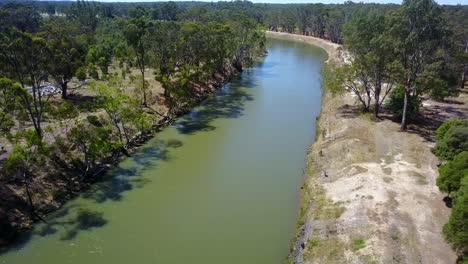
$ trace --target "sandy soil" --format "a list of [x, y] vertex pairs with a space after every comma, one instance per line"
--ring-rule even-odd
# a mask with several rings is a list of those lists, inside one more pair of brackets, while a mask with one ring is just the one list
[[342, 60], [341, 49], [341, 45], [322, 39], [313, 37], [294, 34], [285, 33], [281, 32], [267, 31], [265, 36], [272, 38], [286, 39], [291, 40], [304, 42], [319, 47], [323, 49], [327, 52], [328, 56], [327, 63], [335, 60]]
[[[411, 125], [408, 132], [399, 132], [399, 124], [387, 119], [377, 122], [371, 121], [371, 115], [361, 113], [353, 96], [349, 94], [333, 97], [330, 93], [324, 92], [322, 104], [322, 110], [318, 130], [320, 134], [310, 149], [307, 159], [305, 182], [302, 188], [301, 213], [296, 240], [289, 259], [290, 263], [446, 263], [455, 263], [456, 258], [455, 254], [444, 240], [441, 233], [442, 227], [448, 218], [449, 210], [442, 201], [443, 196], [435, 184], [438, 160], [430, 151], [433, 144], [433, 132], [442, 121], [451, 118], [468, 118], [468, 93], [462, 92], [458, 98], [452, 98], [444, 102], [425, 101], [423, 111], [424, 118], [421, 124]], [[338, 62], [342, 61], [339, 46], [316, 38], [280, 33], [267, 33], [271, 36], [306, 42], [324, 48], [329, 54], [331, 60]]]
[[[44, 129], [44, 137], [46, 141], [50, 143], [54, 142], [55, 138], [59, 136], [63, 136], [79, 122], [85, 119], [90, 115], [103, 115], [106, 113], [101, 109], [94, 112], [80, 112], [79, 116], [75, 118], [64, 120], [44, 120], [42, 126]], [[153, 69], [147, 69], [145, 72], [145, 79], [149, 85], [147, 89], [148, 106], [160, 113], [165, 113], [168, 109], [162, 103], [163, 94], [164, 90], [161, 84], [155, 80], [154, 71]], [[89, 102], [96, 97], [96, 93], [89, 85], [90, 80], [88, 80], [88, 84], [74, 88], [74, 87], [78, 86], [78, 81], [74, 79], [69, 83], [68, 96], [67, 101], [77, 106], [85, 102]], [[0, 137], [0, 161], [5, 160], [12, 150], [12, 143], [5, 138]], [[131, 69], [131, 73], [127, 73], [124, 82], [126, 85], [128, 93], [133, 96], [138, 96], [133, 93], [135, 85], [131, 83], [129, 75], [140, 76], [141, 74], [138, 69]], [[109, 74], [113, 74], [117, 73], [121, 77], [121, 71], [116, 62], [109, 66]], [[54, 94], [49, 100], [56, 105], [63, 103], [64, 100], [62, 99], [60, 94]], [[26, 122], [21, 126], [14, 128], [18, 130], [33, 129], [31, 122]], [[94, 81], [100, 83], [106, 83], [105, 80]]]

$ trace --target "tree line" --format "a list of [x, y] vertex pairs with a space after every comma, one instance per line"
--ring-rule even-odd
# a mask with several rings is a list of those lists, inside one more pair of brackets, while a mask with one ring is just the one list
[[437, 185], [442, 192], [447, 193], [446, 202], [452, 208], [448, 223], [443, 226], [443, 233], [445, 237], [452, 245], [458, 254], [460, 263], [465, 263], [468, 259], [468, 120], [455, 120], [444, 122], [436, 131], [436, 144], [432, 151], [445, 163], [439, 169], [439, 176], [436, 181]]
[[401, 120], [401, 130], [406, 130], [409, 121], [416, 118], [423, 98], [431, 97], [436, 100], [442, 100], [448, 96], [455, 95], [464, 84], [463, 77], [468, 54], [464, 51], [466, 43], [466, 32], [453, 27], [444, 15], [443, 9], [432, 0], [405, 0], [400, 8], [387, 12], [376, 9], [364, 10], [345, 24], [342, 33], [344, 50], [350, 61], [343, 66], [334, 68], [334, 82], [330, 85], [335, 93], [349, 91], [355, 94], [364, 112], [373, 111], [374, 118], [378, 119], [383, 106]]
[[[38, 197], [51, 191], [46, 188], [57, 188], [57, 180], [63, 184], [60, 190], [54, 189], [57, 194], [74, 190], [90, 182], [121, 155], [128, 155], [129, 148], [151, 134], [160, 124], [187, 110], [206, 96], [210, 85], [221, 85], [224, 78], [241, 71], [259, 56], [263, 55], [265, 38], [263, 27], [243, 12], [212, 10], [195, 19], [188, 13], [178, 13], [181, 18], [176, 20], [171, 15], [173, 4], [159, 8], [156, 20], [154, 9], [142, 6], [136, 6], [128, 10], [128, 15], [117, 16], [103, 13], [107, 10], [100, 4], [86, 1], [78, 1], [64, 4], [63, 13], [53, 12], [39, 13], [41, 4], [8, 4], [0, 6], [0, 117], [0, 133], [1, 155], [6, 153], [8, 157], [0, 163], [2, 167], [0, 180], [19, 192], [30, 206], [29, 219], [41, 219]], [[160, 97], [152, 91], [150, 84], [151, 79], [159, 81], [164, 91]], [[76, 91], [86, 87], [93, 95], [80, 98], [70, 95], [69, 90]]]

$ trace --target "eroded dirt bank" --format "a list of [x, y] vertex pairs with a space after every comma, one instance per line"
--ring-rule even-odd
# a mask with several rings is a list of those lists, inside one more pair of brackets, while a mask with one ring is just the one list
[[[431, 135], [439, 123], [449, 118], [468, 118], [468, 96], [463, 92], [459, 98], [451, 98], [450, 103], [437, 103], [426, 101], [423, 108], [423, 114], [427, 122], [411, 126], [408, 132], [399, 132], [399, 125], [388, 118], [378, 122], [371, 121], [370, 115], [360, 113], [354, 98], [351, 94], [332, 96], [325, 87], [322, 102], [322, 111], [317, 130], [317, 140], [310, 148], [307, 160], [304, 183], [301, 196], [301, 212], [296, 239], [289, 259], [289, 263], [451, 263], [455, 263], [456, 258], [455, 254], [444, 240], [441, 233], [442, 227], [448, 218], [449, 210], [442, 201], [443, 197], [435, 184], [438, 160], [430, 151], [433, 144]], [[317, 38], [283, 33], [268, 32], [267, 36], [304, 42], [321, 47], [329, 53], [329, 61], [342, 62], [339, 46]]]

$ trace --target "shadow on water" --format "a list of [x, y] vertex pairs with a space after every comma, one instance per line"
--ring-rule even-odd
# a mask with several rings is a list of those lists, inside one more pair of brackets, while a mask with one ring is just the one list
[[54, 213], [48, 218], [47, 222], [39, 224], [31, 231], [22, 234], [16, 239], [15, 243], [6, 248], [0, 250], [0, 255], [9, 252], [21, 250], [31, 240], [33, 236], [37, 236], [44, 237], [50, 235], [59, 234], [58, 239], [66, 241], [76, 238], [81, 231], [85, 231], [101, 227], [107, 224], [109, 222], [104, 218], [103, 213], [82, 208], [76, 208], [76, 206], [71, 205], [65, 207]]
[[[229, 118], [238, 118], [242, 116], [245, 104], [248, 101], [252, 101], [253, 97], [241, 88], [252, 88], [256, 86], [252, 79], [250, 78], [241, 79], [237, 78], [232, 83], [216, 93], [216, 96], [206, 100], [201, 107], [182, 117], [177, 121], [175, 126], [179, 133], [184, 134], [193, 134], [197, 132], [210, 131], [214, 130], [217, 128], [211, 124], [215, 119]], [[243, 74], [247, 75], [248, 73]]]
[[[92, 200], [93, 202], [102, 203], [108, 201], [121, 201], [123, 198], [123, 193], [136, 188], [141, 188], [151, 181], [142, 176], [145, 170], [149, 169], [153, 169], [161, 162], [168, 161], [172, 159], [169, 154], [170, 150], [183, 146], [183, 142], [175, 139], [168, 140], [154, 140], [143, 146], [130, 158], [130, 167], [124, 167], [126, 163], [122, 163], [117, 167], [106, 174], [101, 181], [93, 185], [91, 189], [81, 195], [82, 198]], [[33, 230], [20, 234], [14, 243], [5, 248], [0, 248], [0, 255], [11, 252], [20, 250], [26, 246], [34, 236], [38, 236], [43, 237], [51, 235], [57, 235], [59, 240], [65, 241], [72, 240], [78, 236], [80, 232], [102, 227], [106, 225], [108, 221], [102, 212], [92, 210], [74, 203], [69, 203], [57, 211], [49, 215], [46, 223], [38, 223]]]
[[55, 216], [46, 223], [42, 224], [37, 228], [33, 231], [33, 235], [43, 236], [42, 237], [50, 235], [55, 234], [61, 229], [65, 230], [59, 236], [59, 240], [71, 240], [78, 236], [79, 232], [101, 227], [107, 224], [109, 222], [104, 218], [103, 213], [86, 209], [80, 208], [76, 210], [78, 212], [74, 213], [70, 212], [71, 207], [68, 208], [64, 208], [61, 213], [62, 217]]
[[[176, 139], [162, 140], [156, 139], [139, 148], [130, 158], [129, 162], [121, 163], [115, 168], [111, 170], [103, 177], [101, 181], [93, 185], [90, 190], [81, 195], [82, 198], [98, 203], [121, 201], [125, 192], [142, 187], [152, 181], [142, 175], [149, 169], [154, 169], [158, 164], [172, 160], [170, 153], [171, 149], [175, 149], [183, 146], [183, 142]], [[243, 114], [245, 103], [254, 99], [245, 89], [257, 86], [251, 77], [252, 70], [248, 69], [239, 77], [235, 78], [214, 96], [204, 102], [202, 106], [177, 121], [175, 127], [180, 134], [191, 134], [203, 131], [210, 131], [216, 129], [211, 123], [216, 119], [223, 118], [240, 118]], [[91, 210], [83, 206], [72, 203], [49, 215], [46, 223], [40, 223], [31, 231], [21, 234], [15, 243], [6, 248], [0, 250], [0, 255], [10, 252], [22, 250], [34, 236], [44, 237], [55, 234], [59, 240], [66, 241], [73, 240], [82, 232], [102, 227], [109, 223], [102, 212]]]
[[117, 167], [109, 172], [104, 178], [108, 178], [92, 187], [91, 190], [82, 195], [83, 198], [92, 200], [96, 202], [101, 203], [108, 201], [119, 201], [123, 198], [122, 194], [135, 188], [140, 188], [152, 181], [146, 178], [142, 177], [143, 172], [148, 169], [153, 169], [157, 166], [159, 162], [166, 162], [172, 159], [169, 153], [171, 149], [178, 148], [184, 144], [180, 141], [175, 139], [171, 139], [166, 141], [160, 140], [155, 140], [150, 143], [143, 146], [129, 158], [131, 166], [126, 168], [122, 163]]

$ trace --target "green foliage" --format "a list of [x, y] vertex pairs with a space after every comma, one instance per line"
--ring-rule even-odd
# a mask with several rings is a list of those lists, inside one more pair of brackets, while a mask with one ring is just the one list
[[93, 63], [89, 63], [88, 66], [88, 75], [92, 78], [96, 80], [99, 80], [99, 74], [94, 64]]
[[448, 162], [439, 168], [439, 176], [437, 179], [437, 185], [441, 191], [445, 192], [449, 194], [456, 192], [460, 189], [461, 181], [464, 178], [468, 178], [468, 151], [463, 151], [455, 156], [452, 160]]
[[354, 252], [358, 251], [366, 247], [365, 241], [362, 239], [353, 239], [352, 249], [350, 249]]
[[[397, 86], [391, 93], [389, 99], [385, 104], [385, 108], [386, 108], [392, 112], [398, 117], [401, 118], [403, 114], [404, 99], [405, 95], [405, 90], [401, 86]], [[420, 107], [422, 102], [420, 97], [416, 96], [410, 96], [408, 100], [409, 100], [407, 108], [407, 115], [410, 119], [416, 117], [419, 113]]]
[[462, 258], [466, 259], [468, 255], [468, 160], [468, 120], [451, 120], [442, 124], [436, 131], [436, 145], [433, 151], [439, 158], [448, 160], [448, 162], [439, 168], [440, 175], [437, 179], [437, 185], [441, 191], [448, 193], [453, 199], [453, 206], [448, 223], [444, 226], [443, 231], [445, 237], [452, 245]]
[[12, 153], [8, 156], [6, 161], [4, 167], [10, 174], [16, 177], [25, 181], [30, 177], [32, 173], [32, 169], [35, 163], [39, 161], [45, 156], [49, 154], [49, 148], [35, 132], [34, 130], [25, 130], [15, 134], [13, 140], [14, 144]]
[[55, 108], [51, 111], [51, 115], [56, 118], [60, 120], [63, 120], [70, 119], [78, 117], [79, 113], [78, 109], [71, 103], [69, 102], [63, 102], [61, 105]]
[[0, 32], [12, 27], [16, 28], [22, 32], [34, 32], [38, 31], [40, 23], [40, 14], [36, 11], [32, 5], [26, 4], [15, 3], [7, 3], [1, 6], [0, 11]]
[[466, 176], [462, 179], [460, 188], [457, 197], [454, 201], [454, 203], [448, 223], [443, 227], [443, 233], [446, 239], [451, 243], [453, 248], [462, 255], [467, 256], [468, 254], [468, 177]]
[[111, 131], [105, 127], [85, 124], [80, 123], [68, 133], [67, 138], [73, 145], [72, 150], [76, 150], [81, 154], [81, 158], [71, 155], [70, 158], [73, 165], [82, 172], [83, 177], [87, 177], [97, 166], [97, 162], [111, 154], [119, 146], [112, 143]]
[[345, 88], [344, 84], [345, 80], [345, 70], [346, 69], [342, 68], [347, 66], [339, 67], [335, 64], [331, 64], [329, 63], [324, 65], [321, 71], [322, 81], [323, 85], [322, 86], [326, 89], [330, 91], [334, 94], [341, 94], [345, 92]]
[[85, 67], [79, 67], [76, 72], [75, 75], [79, 81], [85, 81], [87, 76], [87, 72]]
[[[0, 33], [0, 72], [14, 81], [18, 82], [21, 86], [15, 86], [15, 93], [18, 98], [19, 105], [24, 111], [33, 125], [37, 135], [42, 138], [42, 123], [47, 106], [49, 94], [44, 93], [42, 83], [47, 79], [47, 75], [49, 51], [45, 39], [28, 33], [20, 32], [14, 28], [10, 29]], [[30, 93], [25, 89], [30, 89]]]
[[78, 27], [65, 18], [61, 17], [52, 17], [43, 26], [44, 34], [47, 40], [48, 49], [50, 50], [50, 55], [48, 61], [48, 72], [60, 86], [62, 94], [62, 98], [67, 98], [67, 85], [80, 67], [84, 65], [85, 55], [86, 54], [85, 50], [84, 43], [80, 42], [78, 36], [80, 33]]
[[453, 120], [449, 120], [440, 125], [438, 129], [436, 130], [435, 137], [436, 141], [440, 141], [444, 139], [445, 135], [450, 128], [457, 126], [468, 127], [468, 120], [452, 119]]
[[458, 154], [464, 151], [468, 151], [468, 126], [464, 125], [453, 125], [444, 133], [442, 138], [436, 142], [436, 146], [434, 147], [433, 152], [440, 158], [444, 160], [451, 160]]
[[19, 85], [14, 83], [10, 80], [6, 78], [0, 78], [0, 135], [4, 135], [8, 133], [13, 126], [14, 126], [13, 115], [16, 105], [16, 98], [15, 89], [19, 89]]

